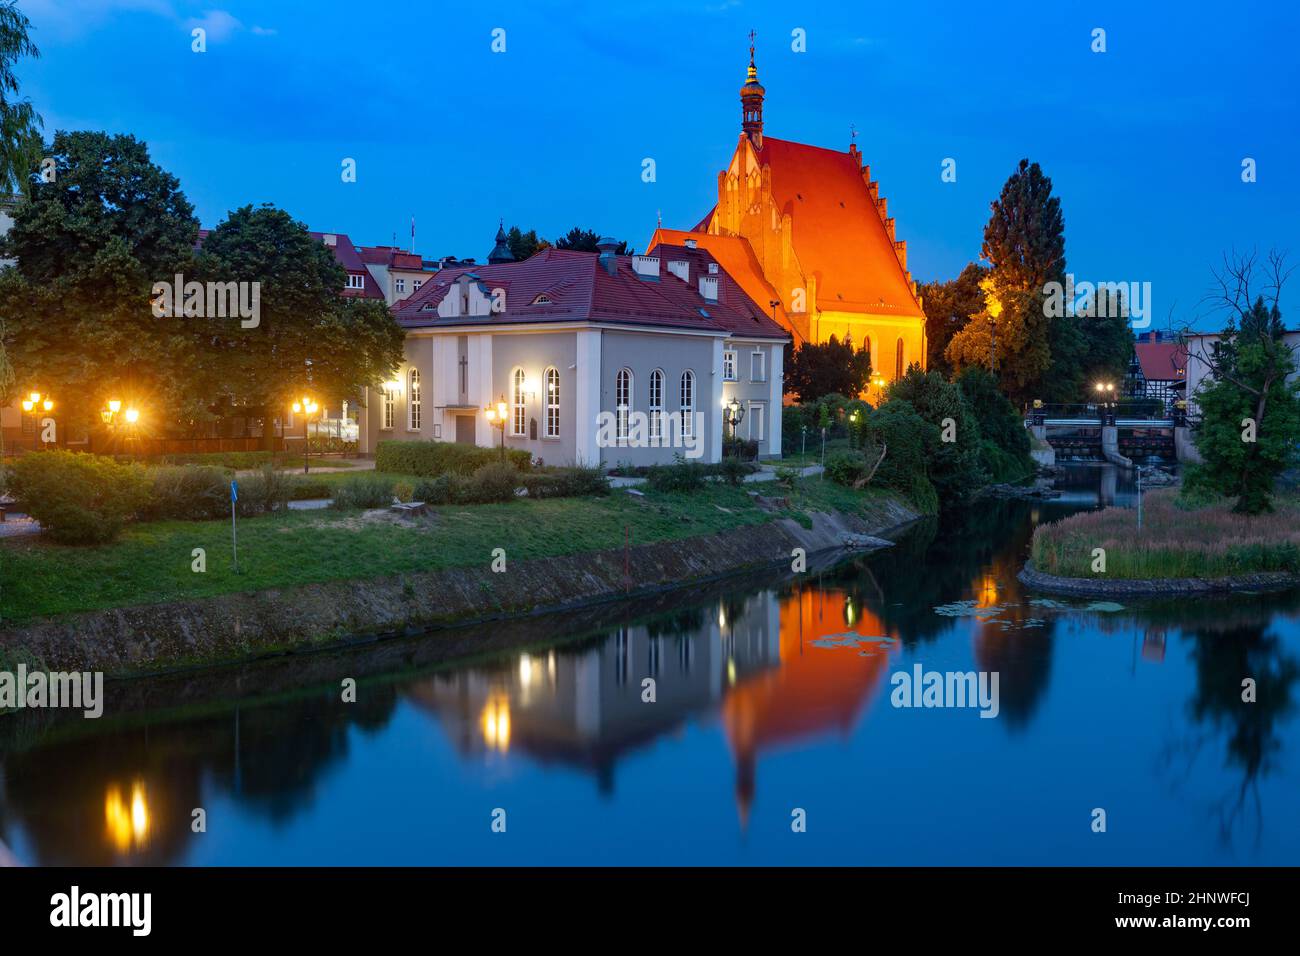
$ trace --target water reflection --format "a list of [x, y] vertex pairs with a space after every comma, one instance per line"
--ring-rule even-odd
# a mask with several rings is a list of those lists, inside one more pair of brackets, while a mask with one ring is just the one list
[[[987, 505], [942, 528], [932, 521], [916, 526], [890, 551], [793, 579], [777, 576], [726, 583], [636, 606], [567, 615], [571, 636], [556, 640], [557, 622], [549, 618], [241, 669], [230, 675], [110, 688], [110, 716], [96, 723], [40, 714], [38, 724], [0, 724], [0, 836], [25, 862], [115, 864], [265, 860], [267, 846], [327, 845], [340, 823], [365, 834], [377, 862], [405, 859], [411, 843], [434, 861], [446, 843], [422, 843], [415, 820], [397, 836], [383, 824], [406, 794], [436, 794], [444, 809], [467, 805], [515, 781], [544, 802], [576, 800], [569, 779], [585, 780], [615, 816], [567, 838], [586, 842], [589, 859], [608, 841], [642, 839], [643, 819], [685, 780], [726, 778], [737, 839], [771, 840], [756, 819], [766, 793], [798, 787], [848, 806], [888, 808], [895, 828], [935, 862], [990, 860], [1017, 834], [1016, 846], [1060, 845], [1052, 803], [1077, 798], [1077, 779], [1097, 780], [1138, 796], [1115, 810], [1166, 828], [1182, 809], [1214, 819], [1219, 842], [1242, 854], [1300, 850], [1297, 822], [1280, 815], [1268, 843], [1265, 812], [1295, 773], [1295, 701], [1300, 635], [1295, 594], [1221, 602], [1164, 602], [1129, 607], [1052, 600], [1025, 593], [1016, 580], [1034, 526], [1075, 507], [1060, 501]], [[1001, 720], [960, 722], [961, 715], [897, 711], [887, 705], [889, 674], [914, 663], [1000, 673]], [[983, 793], [989, 837], [967, 834], [967, 845], [926, 844], [936, 818], [915, 803], [937, 799], [955, 786], [946, 765], [974, 746], [981, 752], [980, 789], [964, 795], [974, 812]], [[1034, 761], [1042, 813], [1008, 812], [1025, 759]], [[1092, 736], [1131, 740], [1120, 754], [1151, 745], [1150, 765], [1118, 766], [1113, 752], [1081, 744]], [[910, 800], [888, 804], [879, 782], [907, 762]], [[861, 850], [866, 831], [858, 827], [817, 851], [829, 861]], [[192, 831], [193, 809], [226, 807], [223, 823], [201, 838]], [[660, 761], [661, 776], [619, 788], [617, 778], [648, 758]], [[681, 862], [729, 862], [738, 850], [714, 847]], [[1187, 835], [1170, 841], [1204, 862], [1211, 850]], [[357, 704], [340, 702], [338, 679], [358, 676]], [[1061, 863], [1090, 860], [1082, 848], [1030, 860]], [[1256, 702], [1241, 701], [1242, 678], [1256, 680]], [[474, 767], [499, 767], [507, 777], [465, 776]], [[1148, 668], [1169, 672], [1152, 682]]]

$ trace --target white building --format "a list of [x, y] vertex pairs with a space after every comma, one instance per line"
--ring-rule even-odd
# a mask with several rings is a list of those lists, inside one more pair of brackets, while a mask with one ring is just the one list
[[[782, 354], [788, 336], [703, 249], [663, 245], [644, 256], [617, 256], [613, 241], [601, 241], [601, 254], [547, 249], [526, 260], [442, 269], [394, 310], [407, 332], [404, 362], [393, 381], [367, 393], [361, 427], [361, 451], [372, 454], [382, 440], [438, 440], [496, 446], [525, 450], [549, 464], [643, 465], [670, 462], [675, 455], [712, 463], [722, 458], [725, 405], [744, 410], [737, 435], [755, 441], [760, 458], [781, 455]], [[486, 414], [502, 402], [507, 409], [505, 428], [496, 428]]]

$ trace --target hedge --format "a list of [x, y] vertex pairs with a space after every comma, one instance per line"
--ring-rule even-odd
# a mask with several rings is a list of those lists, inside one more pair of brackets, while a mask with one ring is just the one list
[[[501, 451], [496, 448], [486, 448], [458, 443], [435, 441], [409, 441], [387, 440], [378, 443], [375, 456], [375, 470], [431, 478], [446, 474], [469, 476], [486, 465], [501, 461]], [[528, 450], [506, 449], [505, 459], [518, 471], [527, 472], [531, 470], [532, 457]]]

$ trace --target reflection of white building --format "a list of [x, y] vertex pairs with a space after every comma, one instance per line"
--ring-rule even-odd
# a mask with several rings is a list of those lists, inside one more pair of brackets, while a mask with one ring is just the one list
[[[652, 740], [698, 711], [717, 705], [731, 685], [780, 665], [778, 600], [772, 592], [761, 592], [730, 612], [715, 604], [698, 626], [666, 630], [654, 621], [623, 627], [582, 647], [521, 654], [507, 664], [433, 676], [407, 692], [417, 705], [436, 712], [459, 749], [465, 752], [522, 751], [541, 760], [579, 764], [607, 774], [622, 753]], [[642, 701], [644, 679], [654, 679], [655, 702]]]

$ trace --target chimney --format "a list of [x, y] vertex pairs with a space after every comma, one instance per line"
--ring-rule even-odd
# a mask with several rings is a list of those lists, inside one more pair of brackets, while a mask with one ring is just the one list
[[599, 239], [597, 246], [599, 253], [599, 262], [610, 275], [616, 274], [617, 268], [617, 257], [616, 252], [619, 242], [607, 236]]
[[1157, 341], [1157, 333], [1154, 329], [1148, 333], [1148, 338], [1149, 342], [1154, 343]]
[[670, 260], [667, 265], [668, 271], [676, 276], [684, 282], [689, 282], [689, 263], [684, 260]]
[[329, 247], [333, 247], [337, 245], [337, 236], [333, 234], [325, 234], [322, 241]]
[[711, 276], [701, 276], [699, 279], [699, 287], [700, 295], [708, 302], [718, 302], [718, 281], [717, 277]]

